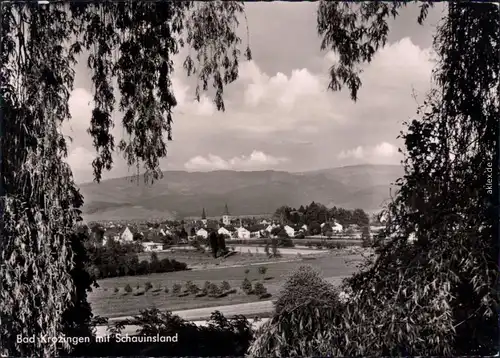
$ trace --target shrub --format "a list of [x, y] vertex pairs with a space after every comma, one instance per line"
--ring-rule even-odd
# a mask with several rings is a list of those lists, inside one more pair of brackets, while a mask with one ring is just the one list
[[259, 296], [263, 295], [267, 293], [267, 289], [265, 287], [261, 282], [256, 282], [253, 289], [253, 293]]
[[269, 243], [266, 243], [265, 248], [264, 246], [264, 251], [267, 256], [270, 256], [270, 247]]
[[195, 295], [199, 293], [200, 289], [198, 286], [191, 281], [188, 281], [186, 284], [187, 291], [191, 294]]
[[248, 274], [250, 271], [247, 267], [244, 271], [245, 275], [249, 275]]
[[[181, 357], [185, 356], [198, 357], [207, 356], [218, 357], [242, 357], [248, 349], [254, 334], [249, 320], [241, 316], [226, 319], [220, 312], [213, 312], [210, 318], [210, 326], [196, 326], [169, 312], [161, 312], [155, 308], [142, 310], [138, 316], [139, 334], [149, 336], [157, 333], [161, 336], [166, 336], [177, 333], [179, 337], [189, 337], [189, 339], [179, 340], [177, 344], [152, 342], [139, 343], [131, 342], [117, 342], [113, 339], [106, 343], [97, 342], [93, 340], [90, 344], [85, 343], [77, 346], [73, 356], [79, 357], [86, 356], [148, 356], [159, 357], [167, 355]], [[121, 333], [124, 321], [117, 323], [117, 328], [113, 327], [116, 333]]]
[[148, 281], [148, 282], [145, 283], [145, 290], [146, 292], [153, 288], [153, 287], [152, 283]]
[[124, 289], [126, 291], [124, 292], [131, 293], [133, 291], [132, 286], [131, 288], [130, 284], [127, 284]]
[[175, 283], [172, 288], [172, 293], [176, 295], [180, 294], [182, 286], [181, 288], [181, 285], [179, 283]]
[[265, 275], [268, 269], [267, 267], [263, 266], [259, 266], [258, 269], [258, 273], [263, 276]]
[[208, 294], [208, 291], [210, 287], [211, 283], [210, 281], [205, 281], [205, 283], [204, 283], [202, 291], [206, 294]]
[[[279, 349], [279, 352], [287, 352], [288, 347], [292, 347], [303, 356], [314, 356], [315, 354], [304, 354], [304, 352], [316, 352], [320, 349], [331, 350], [331, 340], [324, 338], [323, 334], [332, 332], [337, 333], [336, 328], [339, 324], [337, 316], [342, 314], [343, 306], [340, 302], [333, 286], [321, 278], [320, 273], [307, 266], [301, 266], [298, 270], [292, 273], [285, 283], [284, 288], [280, 293], [275, 304], [275, 313], [264, 329], [257, 333], [256, 342], [249, 352], [253, 356], [265, 356], [263, 350], [270, 352], [274, 349]], [[270, 297], [264, 293], [259, 298]], [[255, 290], [262, 290], [256, 284]], [[301, 324], [309, 321], [315, 324]]]
[[333, 285], [324, 280], [319, 272], [310, 266], [303, 265], [301, 266], [289, 276], [285, 282], [283, 289], [278, 296], [278, 298], [275, 305], [277, 314], [294, 308], [301, 305], [305, 305], [309, 302], [315, 302], [319, 303], [324, 302], [328, 303], [337, 302], [337, 296]]
[[115, 293], [119, 292], [119, 288], [115, 287], [114, 290]]
[[140, 289], [140, 285], [138, 284], [136, 287], [137, 291], [138, 290]]
[[220, 286], [222, 291], [225, 292], [229, 291], [231, 288], [231, 287], [228, 281], [222, 281], [221, 286]]
[[216, 297], [218, 296], [222, 293], [220, 289], [216, 284], [212, 283], [210, 283], [210, 284], [207, 291], [209, 297]]
[[245, 277], [246, 278], [242, 281], [241, 288], [244, 293], [249, 294], [252, 292], [252, 285], [249, 279]]
[[166, 293], [169, 293], [169, 288], [166, 286], [163, 291]]

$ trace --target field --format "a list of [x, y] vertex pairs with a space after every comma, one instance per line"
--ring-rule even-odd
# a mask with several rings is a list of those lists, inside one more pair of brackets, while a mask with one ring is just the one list
[[[137, 314], [142, 309], [154, 307], [164, 310], [179, 310], [253, 302], [260, 300], [255, 295], [247, 295], [239, 291], [222, 298], [195, 297], [191, 295], [184, 297], [178, 297], [172, 294], [172, 286], [176, 283], [181, 284], [184, 290], [186, 281], [192, 281], [201, 288], [206, 280], [218, 284], [224, 280], [229, 282], [232, 288], [238, 289], [245, 276], [245, 269], [249, 269], [248, 278], [254, 282], [263, 278], [258, 272], [258, 266], [266, 266], [268, 270], [265, 276], [264, 284], [269, 292], [274, 296], [280, 290], [286, 276], [301, 265], [308, 264], [321, 270], [325, 278], [348, 276], [357, 270], [354, 262], [360, 260], [360, 255], [343, 256], [327, 255], [305, 259], [284, 260], [264, 263], [258, 260], [270, 260], [263, 257], [259, 258], [255, 255], [249, 257], [242, 254], [238, 254], [230, 258], [236, 267], [226, 267], [229, 262], [224, 262], [222, 267], [215, 268], [136, 276], [110, 278], [99, 281], [100, 287], [88, 295], [94, 314], [110, 318]], [[174, 258], [179, 261], [187, 262], [186, 258], [190, 255], [193, 263], [198, 264], [205, 257], [196, 258], [194, 253], [166, 253], [160, 257]], [[125, 294], [124, 288], [128, 283], [136, 293], [138, 284], [142, 292], [147, 281], [152, 283], [153, 289], [141, 295]], [[169, 294], [163, 291], [165, 287], [169, 289]], [[113, 292], [116, 288], [120, 289], [118, 293]], [[208, 258], [205, 263], [211, 264]]]
[[[192, 247], [188, 247], [185, 249], [176, 250], [173, 252], [158, 252], [157, 255], [159, 260], [166, 258], [173, 258], [178, 261], [186, 263], [190, 269], [196, 269], [215, 268], [217, 267], [239, 265], [263, 262], [267, 262], [270, 260], [264, 255], [264, 249], [260, 250], [262, 255], [254, 254], [256, 255], [249, 255], [248, 253], [238, 254], [224, 258], [218, 258], [214, 259], [211, 253], [207, 251], [207, 252], [203, 254], [198, 252]], [[151, 253], [144, 252], [139, 254], [139, 261], [146, 260], [150, 261]], [[275, 259], [272, 261], [277, 261], [290, 260], [290, 257], [284, 257], [279, 259]]]

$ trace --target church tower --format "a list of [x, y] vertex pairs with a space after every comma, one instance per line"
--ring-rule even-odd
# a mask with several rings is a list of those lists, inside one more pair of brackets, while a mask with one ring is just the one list
[[205, 208], [203, 208], [201, 220], [205, 226], [207, 223]]
[[224, 213], [222, 218], [223, 220], [223, 224], [226, 225], [230, 225], [231, 221], [231, 220], [227, 204], [226, 202]]

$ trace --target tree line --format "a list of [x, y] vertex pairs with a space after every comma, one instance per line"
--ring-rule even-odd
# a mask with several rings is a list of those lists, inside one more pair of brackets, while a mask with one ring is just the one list
[[152, 252], [150, 261], [145, 260], [139, 261], [139, 252], [142, 251], [138, 244], [134, 243], [120, 243], [113, 240], [108, 240], [105, 245], [85, 245], [90, 257], [89, 268], [96, 278], [100, 279], [113, 277], [143, 275], [154, 273], [160, 273], [187, 270], [187, 264], [171, 259], [166, 258], [159, 260], [156, 253]]
[[315, 226], [318, 224], [334, 221], [344, 226], [353, 225], [358, 225], [359, 227], [368, 226], [370, 222], [370, 219], [367, 213], [361, 209], [354, 209], [352, 210], [334, 207], [329, 210], [324, 204], [313, 202], [305, 206], [301, 205], [298, 209], [287, 206], [280, 206], [274, 213], [273, 218], [283, 224]]

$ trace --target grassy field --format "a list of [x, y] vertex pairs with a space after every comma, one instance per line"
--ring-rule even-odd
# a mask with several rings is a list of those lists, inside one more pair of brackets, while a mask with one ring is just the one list
[[[286, 262], [238, 267], [225, 267], [195, 271], [183, 271], [142, 276], [109, 278], [99, 281], [100, 288], [94, 290], [89, 296], [94, 314], [107, 317], [117, 317], [137, 314], [140, 309], [155, 307], [164, 310], [179, 310], [259, 301], [257, 297], [239, 292], [221, 298], [195, 297], [191, 295], [184, 297], [176, 297], [171, 293], [173, 284], [180, 283], [184, 289], [186, 281], [191, 280], [201, 288], [205, 281], [210, 281], [219, 285], [223, 280], [228, 281], [232, 288], [239, 288], [245, 276], [245, 269], [249, 268], [248, 278], [254, 282], [263, 278], [258, 272], [258, 266], [266, 266], [268, 269], [264, 283], [269, 293], [274, 295], [280, 290], [287, 275], [300, 266], [306, 264], [313, 266], [321, 270], [324, 277], [329, 277], [350, 275], [357, 270], [354, 263], [360, 256], [341, 256], [329, 255], [327, 256], [292, 262]], [[136, 297], [132, 292], [124, 296], [124, 287], [129, 283], [136, 293], [136, 286], [140, 286], [139, 290], [143, 292], [146, 281], [152, 283], [154, 289]], [[175, 259], [181, 261], [186, 261], [176, 254]], [[166, 286], [169, 290], [169, 293], [162, 292]], [[115, 288], [119, 289], [118, 293], [114, 292]], [[158, 288], [159, 292], [151, 292]], [[241, 259], [237, 264], [242, 264]]]
[[[172, 258], [178, 261], [186, 263], [189, 268], [200, 268], [214, 266], [226, 266], [246, 264], [264, 262], [268, 262], [269, 260], [264, 254], [264, 250], [262, 249], [262, 255], [243, 253], [238, 253], [235, 255], [230, 256], [226, 258], [216, 258], [215, 260], [210, 252], [202, 253], [192, 250], [177, 250], [174, 252], [158, 252], [157, 255], [159, 260], [166, 258], [170, 259]], [[145, 260], [150, 261], [151, 253], [146, 253], [145, 252], [138, 254], [140, 261]], [[274, 259], [273, 261], [287, 260], [291, 259], [289, 258]]]

